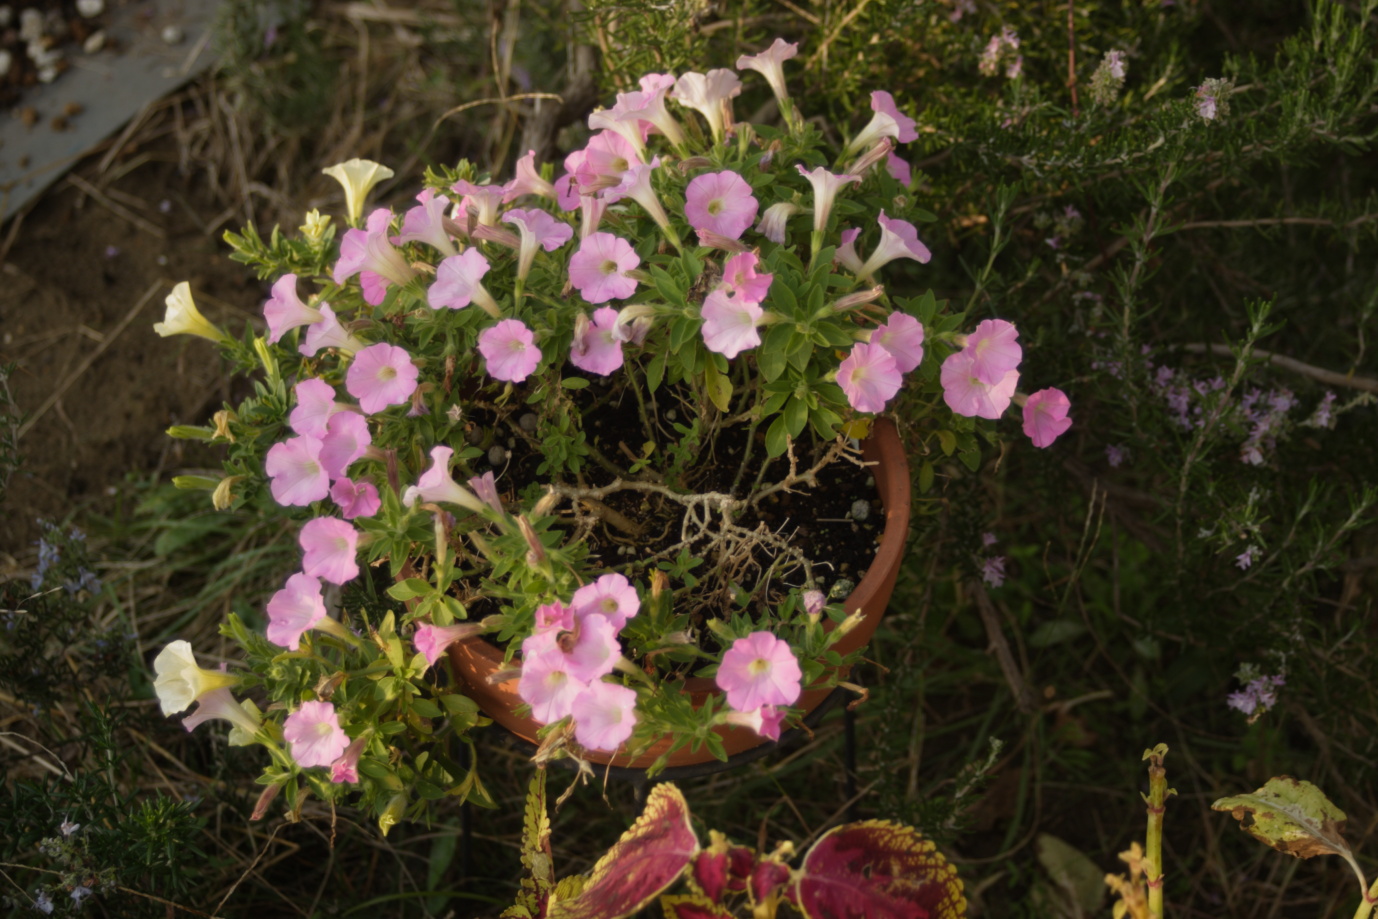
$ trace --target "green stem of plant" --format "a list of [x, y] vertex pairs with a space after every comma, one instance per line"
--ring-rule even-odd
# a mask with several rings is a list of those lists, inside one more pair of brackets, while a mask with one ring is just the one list
[[1167, 751], [1166, 745], [1161, 745], [1145, 754], [1150, 761], [1149, 772], [1150, 787], [1147, 799], [1147, 821], [1145, 871], [1150, 919], [1163, 919], [1163, 906], [1162, 836], [1166, 797], [1171, 793], [1167, 786], [1165, 769], [1162, 763]]
[[1372, 913], [1375, 904], [1378, 904], [1378, 879], [1376, 879], [1366, 892], [1363, 892], [1363, 896], [1354, 916], [1354, 919], [1367, 919]]

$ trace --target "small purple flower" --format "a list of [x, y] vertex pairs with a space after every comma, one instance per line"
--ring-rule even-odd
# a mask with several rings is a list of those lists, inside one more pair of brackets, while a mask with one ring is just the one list
[[1107, 445], [1106, 450], [1107, 461], [1111, 468], [1118, 468], [1128, 460], [1129, 450], [1121, 445]]
[[1249, 717], [1251, 723], [1276, 705], [1278, 689], [1285, 685], [1285, 677], [1281, 675], [1269, 676], [1265, 675], [1249, 681], [1242, 690], [1230, 694], [1227, 699], [1228, 706], [1239, 711]]
[[1004, 556], [994, 556], [982, 560], [982, 580], [991, 587], [999, 587], [1003, 585], [1006, 576]]
[[1242, 570], [1249, 569], [1259, 555], [1261, 550], [1255, 545], [1250, 544], [1235, 560], [1236, 566]]

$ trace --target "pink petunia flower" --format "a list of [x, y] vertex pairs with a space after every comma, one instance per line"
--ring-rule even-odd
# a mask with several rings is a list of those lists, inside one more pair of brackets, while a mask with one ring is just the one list
[[852, 141], [846, 149], [849, 154], [865, 148], [884, 137], [892, 138], [901, 143], [908, 143], [918, 138], [915, 121], [899, 111], [891, 94], [884, 91], [874, 91], [871, 97], [871, 106], [874, 112], [872, 119]]
[[1002, 380], [1009, 371], [1017, 368], [1022, 359], [1022, 347], [1017, 343], [1018, 331], [1013, 324], [999, 318], [979, 322], [974, 332], [967, 336], [963, 351], [972, 357], [972, 373], [985, 384], [995, 384]]
[[452, 185], [451, 189], [462, 196], [457, 209], [461, 224], [467, 225], [467, 217], [471, 214], [476, 220], [478, 225], [492, 227], [497, 225], [499, 208], [506, 194], [505, 186], [493, 184], [479, 185], [462, 180]]
[[874, 330], [870, 339], [870, 344], [882, 347], [893, 357], [900, 373], [908, 373], [920, 365], [924, 354], [923, 345], [925, 334], [922, 324], [915, 318], [903, 313], [896, 312], [891, 314], [886, 321]]
[[303, 356], [312, 357], [325, 348], [334, 348], [353, 353], [363, 349], [366, 345], [347, 331], [338, 321], [328, 303], [320, 302], [318, 309], [322, 316], [321, 321], [308, 326], [306, 334], [297, 349]]
[[427, 503], [447, 503], [457, 505], [475, 513], [482, 513], [486, 506], [478, 497], [455, 482], [449, 471], [449, 462], [453, 454], [452, 448], [445, 446], [434, 446], [430, 452], [432, 464], [420, 478], [415, 486], [408, 487], [404, 492], [402, 498], [404, 505], [411, 508], [418, 500]]
[[478, 476], [474, 476], [467, 480], [467, 484], [477, 497], [499, 514], [504, 513], [504, 508], [497, 490], [493, 472], [489, 470]]
[[940, 380], [944, 390], [944, 401], [956, 413], [970, 417], [980, 417], [993, 420], [998, 419], [1008, 407], [1017, 385], [1019, 374], [1018, 370], [1009, 370], [997, 384], [987, 384], [976, 375], [974, 367], [974, 357], [965, 350], [950, 355], [943, 363], [940, 375]]
[[[602, 190], [607, 203], [615, 203], [622, 195], [610, 191], [622, 182], [622, 175], [641, 162], [636, 148], [625, 138], [615, 132], [604, 130], [593, 136], [583, 150], [570, 154], [565, 161], [566, 168], [574, 178], [572, 191], [573, 195], [591, 196]], [[567, 198], [560, 201], [564, 210], [573, 210], [578, 203]]]
[[551, 199], [556, 197], [555, 187], [550, 182], [542, 178], [535, 162], [535, 150], [530, 150], [518, 160], [515, 167], [515, 177], [505, 187], [503, 202], [509, 203], [525, 195], [535, 195]]
[[817, 167], [807, 172], [802, 165], [796, 165], [798, 172], [809, 180], [814, 192], [813, 227], [815, 232], [821, 231], [825, 228], [838, 192], [846, 185], [861, 182], [861, 176], [829, 173], [824, 167]]
[[490, 269], [489, 260], [475, 247], [470, 247], [461, 254], [444, 259], [437, 268], [436, 279], [427, 290], [427, 304], [433, 309], [449, 308], [458, 309], [468, 306], [471, 302], [478, 303], [487, 313], [495, 318], [500, 316], [499, 306], [480, 281]]
[[834, 261], [855, 274], [859, 273], [863, 263], [855, 250], [855, 242], [862, 231], [858, 228], [849, 228], [843, 230], [840, 235], [840, 244], [837, 248], [834, 257]]
[[786, 239], [787, 222], [790, 217], [802, 211], [799, 206], [789, 202], [779, 202], [766, 208], [755, 229], [769, 240], [778, 244], [784, 244]]
[[789, 97], [783, 71], [783, 62], [795, 57], [798, 52], [798, 43], [788, 43], [777, 37], [769, 48], [755, 55], [741, 55], [736, 62], [737, 69], [751, 69], [764, 76], [783, 110], [787, 108]]
[[635, 589], [624, 575], [611, 573], [601, 576], [592, 583], [583, 586], [576, 590], [571, 600], [571, 606], [574, 616], [581, 619], [593, 615], [605, 617], [613, 623], [615, 633], [620, 631], [627, 621], [637, 615], [640, 603]]
[[333, 278], [337, 285], [343, 285], [348, 278], [360, 273], [365, 302], [375, 305], [382, 304], [388, 284], [404, 286], [417, 275], [401, 252], [394, 247], [387, 235], [392, 215], [388, 208], [378, 208], [367, 218], [366, 229], [349, 229], [340, 243], [340, 257], [334, 269]]
[[352, 480], [346, 477], [340, 477], [333, 482], [329, 494], [331, 498], [341, 509], [343, 518], [349, 520], [361, 517], [370, 517], [377, 513], [381, 506], [381, 500], [375, 485], [367, 479]]
[[446, 211], [450, 204], [449, 198], [435, 193], [433, 189], [426, 188], [416, 196], [419, 205], [408, 210], [404, 217], [400, 234], [392, 240], [396, 244], [407, 242], [421, 242], [435, 248], [445, 257], [457, 254], [456, 248], [445, 225]]
[[621, 649], [617, 636], [617, 628], [611, 619], [598, 615], [575, 617], [572, 630], [564, 631], [550, 628], [536, 631], [522, 643], [523, 657], [544, 655], [551, 647], [557, 649], [565, 658], [564, 670], [576, 681], [588, 683], [612, 672], [621, 656]]
[[478, 350], [485, 360], [485, 366], [489, 375], [500, 381], [521, 383], [534, 371], [541, 361], [542, 351], [535, 345], [533, 332], [520, 320], [506, 319], [482, 331], [478, 337]]
[[513, 208], [502, 214], [502, 221], [517, 226], [521, 235], [517, 279], [525, 279], [539, 248], [552, 253], [573, 237], [573, 227], [558, 220], [546, 211], [536, 208], [526, 210]]
[[605, 376], [611, 374], [623, 365], [622, 341], [615, 336], [619, 312], [608, 307], [603, 307], [594, 311], [592, 321], [582, 312], [576, 318], [573, 340], [571, 344], [570, 362], [580, 369]]
[[724, 723], [748, 727], [762, 737], [772, 741], [779, 741], [781, 728], [785, 713], [768, 704], [748, 712], [729, 711], [720, 715]]
[[701, 315], [704, 321], [701, 331], [706, 347], [731, 359], [736, 357], [741, 351], [757, 347], [762, 342], [756, 328], [764, 316], [763, 310], [754, 303], [747, 302], [737, 295], [720, 289], [711, 292], [706, 296], [701, 309]]
[[570, 676], [568, 660], [557, 645], [547, 642], [532, 642], [533, 653], [528, 654], [525, 646], [538, 636], [533, 635], [524, 640], [521, 674], [518, 684], [518, 695], [531, 706], [533, 718], [546, 725], [570, 716], [576, 698], [586, 689], [588, 685]]
[[759, 205], [749, 184], [737, 173], [727, 170], [721, 172], [701, 174], [690, 181], [686, 189], [685, 216], [696, 231], [708, 230], [733, 240], [740, 239], [742, 234], [755, 220]]
[[876, 413], [883, 411], [886, 403], [898, 392], [902, 382], [902, 375], [894, 358], [888, 350], [880, 346], [857, 343], [839, 366], [837, 373], [837, 382], [846, 395], [850, 405], [858, 411]]
[[614, 753], [631, 735], [637, 722], [635, 713], [636, 693], [630, 688], [613, 683], [598, 681], [589, 685], [586, 691], [576, 696], [572, 708], [575, 725], [575, 739], [586, 749]]
[[283, 725], [283, 737], [288, 742], [290, 755], [300, 767], [329, 766], [341, 756], [350, 743], [349, 737], [340, 726], [336, 709], [330, 702], [302, 702], [298, 710], [288, 715]]
[[196, 710], [184, 718], [182, 724], [186, 731], [191, 732], [202, 723], [211, 720], [226, 720], [232, 725], [229, 738], [230, 745], [248, 745], [260, 729], [262, 721], [261, 717], [250, 712], [245, 705], [234, 698], [229, 688], [222, 687], [207, 692], [198, 698]]
[[265, 633], [269, 641], [293, 651], [299, 650], [301, 636], [327, 617], [319, 578], [300, 573], [289, 577], [284, 588], [276, 592], [266, 606], [269, 622]]
[[405, 404], [417, 387], [419, 372], [406, 349], [380, 341], [358, 352], [346, 374], [346, 390], [358, 400], [364, 414], [374, 414], [392, 405]]
[[329, 476], [321, 460], [322, 440], [307, 436], [298, 436], [273, 445], [265, 456], [265, 470], [270, 478], [270, 490], [275, 500], [283, 506], [304, 506], [326, 497], [329, 492]]
[[331, 517], [318, 517], [306, 522], [299, 534], [299, 544], [304, 551], [303, 572], [307, 576], [320, 578], [333, 584], [342, 585], [358, 576], [359, 572], [356, 556], [359, 533], [354, 526], [343, 520]]
[[1068, 415], [1070, 408], [1070, 399], [1058, 388], [1047, 388], [1030, 395], [1027, 399], [1023, 408], [1023, 430], [1037, 448], [1047, 448], [1073, 424]]
[[294, 387], [296, 404], [289, 416], [289, 425], [296, 434], [320, 438], [326, 435], [328, 419], [338, 412], [352, 408], [335, 400], [336, 391], [322, 379], [312, 377], [298, 382]]
[[569, 267], [570, 282], [587, 302], [596, 304], [631, 296], [636, 291], [637, 281], [625, 273], [639, 267], [640, 259], [627, 241], [606, 232], [594, 233], [583, 240], [577, 252], [570, 258]]
[[714, 142], [722, 142], [725, 130], [724, 117], [730, 113], [731, 99], [739, 95], [742, 87], [740, 80], [730, 69], [714, 69], [705, 74], [690, 72], [679, 76], [671, 95], [679, 104], [697, 110], [708, 122]]
[[319, 309], [307, 305], [301, 301], [296, 292], [297, 274], [289, 273], [282, 276], [272, 287], [272, 296], [264, 303], [264, 312], [269, 330], [268, 342], [277, 343], [285, 332], [293, 328], [320, 322], [323, 317]]
[[802, 690], [802, 671], [789, 644], [766, 631], [759, 631], [737, 639], [725, 653], [715, 678], [716, 684], [726, 693], [728, 706], [739, 712], [750, 712], [764, 705], [788, 707], [798, 699]]
[[639, 204], [670, 239], [678, 242], [678, 238], [652, 184], [651, 177], [655, 169], [659, 168], [661, 162], [659, 157], [655, 157], [648, 163], [634, 163], [622, 174], [620, 183], [605, 193], [604, 198], [611, 203], [612, 195], [630, 198]]
[[821, 590], [805, 590], [802, 595], [805, 612], [810, 615], [817, 615], [823, 612], [826, 605], [826, 597]]
[[341, 755], [330, 764], [331, 772], [330, 779], [332, 783], [341, 784], [345, 783], [356, 784], [360, 781], [357, 770], [357, 764], [361, 754], [367, 743], [367, 737], [361, 737], [350, 742]]
[[463, 622], [447, 626], [440, 626], [425, 624], [418, 626], [413, 637], [413, 642], [418, 651], [425, 656], [428, 666], [434, 666], [444, 652], [451, 644], [471, 638], [483, 632], [485, 627], [480, 623]]
[[368, 452], [372, 439], [366, 419], [355, 412], [342, 412], [330, 417], [325, 435], [322, 439], [321, 462], [331, 480], [344, 477], [350, 465]]
[[931, 253], [918, 238], [916, 228], [909, 222], [899, 219], [888, 218], [882, 210], [877, 218], [881, 228], [881, 240], [873, 253], [857, 272], [859, 277], [869, 277], [881, 267], [898, 258], [909, 258], [925, 264], [931, 259]]
[[907, 188], [912, 183], [912, 171], [909, 163], [892, 152], [887, 155], [887, 171], [891, 177]]
[[723, 283], [728, 291], [736, 294], [745, 302], [759, 304], [764, 301], [773, 280], [773, 274], [758, 274], [756, 270], [759, 260], [755, 253], [747, 252], [738, 254], [727, 260], [723, 267]]

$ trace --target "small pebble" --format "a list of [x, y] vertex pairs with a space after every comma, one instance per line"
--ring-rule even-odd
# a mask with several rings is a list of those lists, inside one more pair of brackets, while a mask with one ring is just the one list
[[53, 66], [49, 66], [40, 69], [38, 73], [38, 80], [45, 84], [53, 82], [56, 78], [58, 74], [57, 68]]
[[104, 31], [96, 31], [87, 37], [83, 45], [84, 52], [88, 54], [96, 54], [104, 48], [106, 43], [106, 35]]
[[113, 245], [108, 245], [105, 249], [104, 254], [106, 259], [115, 259], [120, 253], [120, 248]]
[[466, 429], [464, 435], [466, 441], [472, 445], [477, 445], [483, 440], [483, 432], [476, 427]]
[[851, 508], [850, 514], [853, 520], [860, 521], [865, 521], [870, 516], [871, 510], [869, 502], [865, 500], [858, 499], [853, 504]]
[[172, 210], [172, 202], [168, 199], [164, 199], [159, 202], [158, 207], [159, 212], [163, 214], [169, 214]]
[[157, 257], [156, 261], [159, 266], [166, 266], [168, 263], [168, 256], [161, 254]]
[[12, 56], [10, 52], [6, 50], [0, 49], [0, 79], [7, 75], [12, 64]]
[[538, 418], [536, 414], [532, 413], [525, 413], [519, 419], [518, 423], [520, 428], [527, 433], [531, 433], [535, 431], [538, 425]]
[[43, 38], [43, 16], [41, 12], [32, 8], [26, 8], [20, 12], [20, 20], [19, 37], [26, 42], [37, 42]]
[[63, 115], [70, 117], [74, 117], [84, 112], [84, 106], [80, 103], [74, 101], [70, 101], [63, 106]]
[[165, 44], [172, 45], [176, 45], [181, 43], [185, 36], [184, 30], [176, 24], [172, 24], [164, 27], [161, 33], [162, 40]]
[[489, 449], [487, 456], [489, 463], [493, 466], [501, 466], [507, 460], [507, 451], [502, 445], [495, 445]]
[[79, 14], [84, 18], [92, 18], [101, 14], [104, 10], [104, 0], [76, 0], [76, 8]]
[[675, 409], [671, 408], [665, 411], [664, 414], [667, 420], [671, 421], [675, 421], [678, 417]]
[[0, 7], [0, 28], [5, 28], [9, 27], [13, 19], [13, 8], [7, 5], [4, 5]]

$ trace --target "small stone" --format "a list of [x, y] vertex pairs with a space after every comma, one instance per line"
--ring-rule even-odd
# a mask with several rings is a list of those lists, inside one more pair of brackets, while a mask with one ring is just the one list
[[184, 30], [178, 25], [172, 24], [164, 27], [161, 33], [162, 40], [165, 44], [172, 45], [176, 45], [181, 43], [185, 36]]
[[664, 412], [666, 419], [673, 422], [678, 418], [677, 413], [675, 409], [671, 408]]
[[490, 464], [495, 467], [503, 465], [507, 458], [508, 452], [502, 445], [495, 445], [488, 450], [487, 458]]
[[80, 102], [70, 101], [63, 106], [63, 114], [68, 117], [74, 117], [84, 112], [84, 107]]
[[53, 82], [56, 78], [58, 74], [57, 68], [53, 66], [48, 66], [39, 70], [38, 75], [38, 80], [42, 83], [47, 84]]
[[466, 442], [472, 445], [478, 445], [483, 439], [483, 431], [476, 427], [466, 428], [464, 435]]
[[160, 266], [166, 266], [168, 263], [168, 258], [165, 254], [161, 254], [157, 256], [156, 263]]
[[87, 54], [96, 54], [104, 48], [106, 43], [106, 33], [103, 31], [97, 31], [88, 36], [83, 45], [83, 51]]
[[31, 106], [26, 106], [19, 111], [19, 118], [26, 128], [32, 128], [38, 121], [40, 116], [36, 109]]
[[525, 413], [519, 419], [518, 423], [520, 428], [527, 433], [531, 433], [535, 431], [538, 425], [539, 420], [536, 414], [532, 413]]
[[853, 504], [851, 508], [850, 515], [854, 521], [864, 521], [870, 517], [871, 509], [869, 502], [865, 500], [858, 499]]
[[103, 12], [105, 7], [104, 0], [76, 0], [76, 8], [79, 14], [84, 18], [90, 19], [99, 15]]
[[32, 8], [26, 8], [20, 12], [20, 22], [19, 35], [22, 40], [30, 43], [40, 41], [43, 36], [43, 15], [39, 10]]
[[7, 76], [12, 64], [12, 56], [10, 52], [6, 50], [0, 49], [0, 78]]

